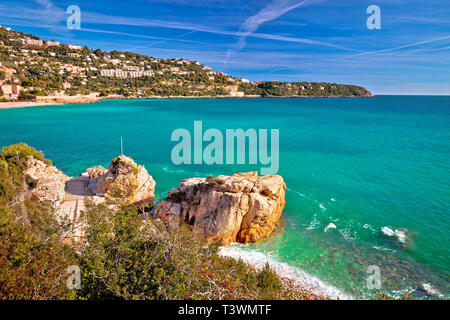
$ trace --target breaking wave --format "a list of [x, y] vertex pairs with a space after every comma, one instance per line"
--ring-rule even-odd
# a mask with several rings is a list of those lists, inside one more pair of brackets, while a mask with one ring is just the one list
[[286, 278], [291, 279], [311, 289], [319, 294], [335, 299], [346, 300], [352, 299], [354, 298], [344, 293], [335, 287], [327, 284], [318, 278], [309, 274], [298, 268], [291, 266], [286, 263], [277, 261], [274, 257], [264, 253], [256, 251], [249, 251], [241, 249], [238, 244], [231, 244], [227, 246], [220, 247], [219, 252], [220, 255], [237, 259], [240, 259], [249, 264], [259, 269], [263, 268], [268, 263], [273, 270], [279, 275]]

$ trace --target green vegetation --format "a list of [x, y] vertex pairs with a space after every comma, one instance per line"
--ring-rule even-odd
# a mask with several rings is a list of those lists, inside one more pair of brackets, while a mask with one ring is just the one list
[[224, 184], [224, 181], [217, 177], [212, 176], [208, 176], [206, 179], [207, 182], [214, 183], [221, 185]]
[[[311, 299], [315, 296], [295, 292], [284, 286], [275, 273], [267, 266], [259, 272], [242, 262], [220, 256], [216, 245], [207, 246], [198, 234], [187, 226], [174, 230], [169, 230], [160, 222], [139, 213], [137, 208], [110, 201], [97, 205], [88, 199], [83, 215], [85, 223], [85, 241], [74, 244], [64, 237], [65, 231], [70, 230], [70, 224], [59, 219], [51, 206], [43, 204], [29, 195], [28, 189], [32, 187], [25, 182], [26, 157], [31, 156], [50, 163], [43, 154], [23, 143], [3, 148], [0, 158], [0, 299]], [[65, 284], [69, 275], [65, 272], [70, 265], [79, 265], [81, 272], [81, 290], [69, 290]]]
[[87, 215], [89, 223], [86, 241], [80, 248], [80, 267], [82, 271], [82, 288], [77, 294], [77, 298], [86, 299], [108, 299], [113, 298], [132, 299], [278, 299], [294, 297], [292, 293], [283, 288], [278, 277], [268, 268], [258, 272], [249, 268], [244, 263], [218, 256], [218, 246], [205, 246], [201, 240], [194, 237], [191, 228], [183, 227], [173, 231], [166, 231], [164, 227], [153, 220], [146, 221], [134, 208], [118, 208], [112, 210], [105, 205], [95, 206], [90, 202]]
[[27, 156], [31, 156], [38, 160], [44, 161], [47, 165], [52, 165], [51, 160], [45, 159], [45, 155], [41, 152], [38, 151], [32, 147], [31, 147], [25, 143], [20, 143], [3, 148], [1, 154], [7, 162], [12, 160], [16, 161], [17, 166], [17, 159], [26, 159]]
[[255, 84], [246, 84], [244, 83], [239, 86], [239, 90], [244, 92], [247, 95], [259, 95], [265, 97], [297, 96], [309, 97], [348, 96], [346, 97], [359, 96], [368, 96], [371, 94], [365, 88], [352, 85], [332, 84], [328, 83], [306, 82], [295, 82], [291, 83], [287, 82], [268, 81]]
[[76, 257], [73, 249], [64, 244], [59, 240], [62, 233], [61, 227], [54, 216], [52, 208], [43, 205], [34, 199], [25, 197], [25, 192], [27, 188], [23, 174], [26, 163], [26, 156], [31, 155], [41, 158], [43, 155], [25, 144], [20, 144], [4, 148], [0, 156], [0, 299], [69, 299], [76, 295], [65, 286], [65, 270], [67, 266], [76, 262]]
[[[292, 96], [367, 96], [371, 94], [364, 88], [355, 86], [312, 82], [298, 82], [294, 83], [271, 81], [252, 83], [219, 72], [215, 72], [210, 68], [197, 62], [184, 59], [161, 59], [130, 52], [113, 51], [109, 52], [85, 47], [79, 50], [70, 48], [65, 43], [58, 46], [32, 46], [24, 43], [26, 38], [40, 39], [34, 36], [0, 27], [0, 59], [2, 66], [14, 69], [14, 75], [7, 78], [4, 70], [0, 70], [0, 78], [5, 83], [9, 83], [13, 80], [24, 88], [25, 93], [20, 94], [20, 100], [34, 100], [36, 96], [52, 95], [63, 90], [68, 95], [98, 93], [102, 97], [119, 95], [124, 97], [185, 96], [205, 97], [227, 96], [238, 91], [247, 95], [269, 97]], [[101, 71], [128, 72], [127, 77], [104, 76]], [[140, 76], [129, 76], [131, 72], [140, 72]]]

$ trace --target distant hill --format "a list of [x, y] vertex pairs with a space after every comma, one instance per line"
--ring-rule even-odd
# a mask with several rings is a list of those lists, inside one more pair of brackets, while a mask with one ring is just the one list
[[222, 72], [216, 72], [211, 68], [198, 62], [185, 59], [162, 59], [130, 52], [113, 51], [109, 52], [71, 44], [64, 44], [54, 41], [45, 41], [34, 35], [27, 34], [4, 27], [0, 27], [0, 96], [3, 101], [16, 100], [30, 100], [74, 96], [78, 95], [100, 97], [142, 98], [147, 97], [248, 97], [252, 96], [275, 97], [298, 96], [307, 97], [354, 96], [371, 96], [371, 92], [360, 86], [311, 82], [279, 82], [273, 81], [253, 82], [228, 75]]

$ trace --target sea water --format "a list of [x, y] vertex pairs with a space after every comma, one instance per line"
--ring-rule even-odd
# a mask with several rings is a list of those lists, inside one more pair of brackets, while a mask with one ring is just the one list
[[[232, 244], [224, 249], [226, 254], [247, 258], [255, 263], [269, 261], [280, 270], [294, 275], [330, 294], [356, 298], [370, 298], [379, 291], [400, 297], [406, 289], [421, 298], [427, 298], [418, 287], [429, 285], [443, 298], [449, 298], [450, 260], [449, 242], [450, 238], [450, 96], [380, 96], [373, 98], [297, 98], [215, 99], [110, 100], [95, 104], [80, 104], [0, 110], [0, 147], [23, 141], [44, 152], [59, 169], [72, 176], [80, 175], [86, 168], [98, 165], [107, 166], [120, 152], [120, 140], [122, 136], [124, 153], [145, 166], [156, 181], [156, 192], [159, 200], [186, 178], [259, 170], [261, 165], [174, 165], [171, 160], [171, 151], [176, 143], [171, 140], [171, 133], [178, 128], [192, 129], [194, 121], [202, 121], [203, 129], [279, 129], [279, 171], [286, 183], [286, 206], [279, 225], [268, 239], [255, 244]], [[369, 265], [380, 267], [381, 289], [368, 289], [367, 282]]]

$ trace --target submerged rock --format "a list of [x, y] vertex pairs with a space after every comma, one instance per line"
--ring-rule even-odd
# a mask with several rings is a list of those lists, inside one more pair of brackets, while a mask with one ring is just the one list
[[425, 284], [421, 284], [417, 289], [419, 291], [428, 296], [433, 297], [443, 297], [443, 296], [440, 292], [433, 288], [430, 284], [424, 283]]
[[269, 236], [279, 220], [285, 204], [285, 192], [286, 186], [280, 175], [258, 176], [257, 172], [249, 172], [247, 173], [237, 173], [231, 176], [222, 176], [203, 178], [192, 178], [183, 180], [177, 188], [170, 191], [165, 199], [158, 204], [155, 211], [160, 218], [173, 227], [186, 223], [201, 229], [204, 237], [210, 242], [219, 242], [222, 246], [234, 241], [243, 243], [256, 242]]
[[386, 226], [385, 226], [381, 228], [381, 232], [387, 236], [395, 238], [400, 244], [405, 245], [407, 245], [406, 244], [408, 240], [408, 230], [403, 228], [399, 228], [394, 230]]
[[326, 232], [330, 229], [336, 229], [336, 225], [334, 223], [330, 223], [325, 227], [324, 232]]

